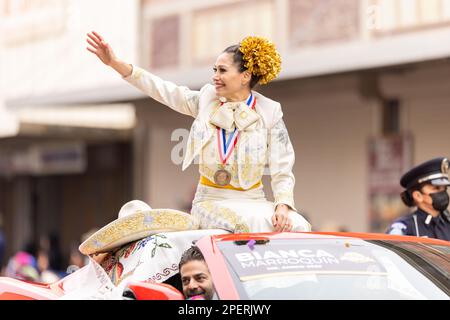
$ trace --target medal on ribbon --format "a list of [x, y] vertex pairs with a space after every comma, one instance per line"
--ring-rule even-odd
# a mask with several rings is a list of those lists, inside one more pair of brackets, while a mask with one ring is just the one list
[[[231, 132], [227, 138], [226, 130], [221, 128], [217, 127], [217, 132], [218, 150], [222, 169], [217, 170], [214, 176], [214, 181], [217, 185], [222, 186], [228, 185], [231, 180], [231, 173], [224, 169], [225, 166], [237, 143], [240, 133], [236, 128]], [[251, 93], [249, 97], [246, 102], [246, 103], [251, 109], [255, 109], [256, 99]], [[245, 117], [245, 112], [242, 112], [241, 116]]]

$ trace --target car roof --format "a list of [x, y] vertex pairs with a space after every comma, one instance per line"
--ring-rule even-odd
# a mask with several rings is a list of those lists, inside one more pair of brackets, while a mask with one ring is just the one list
[[291, 239], [351, 239], [374, 240], [378, 240], [402, 242], [408, 242], [423, 243], [444, 246], [450, 246], [450, 242], [448, 241], [437, 239], [410, 236], [392, 235], [377, 233], [361, 233], [339, 232], [285, 232], [281, 233], [244, 233], [220, 235], [216, 235], [212, 236], [213, 240], [217, 242], [226, 241], [260, 240]]

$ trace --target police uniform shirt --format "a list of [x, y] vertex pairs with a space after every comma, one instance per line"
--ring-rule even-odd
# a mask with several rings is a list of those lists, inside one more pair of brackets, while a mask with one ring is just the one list
[[[433, 217], [427, 213], [420, 209], [417, 209], [414, 213], [402, 217], [395, 221], [389, 228], [387, 232], [388, 234], [399, 235], [403, 235], [424, 237], [435, 238], [450, 241], [450, 219], [448, 213], [442, 213], [437, 217]], [[414, 217], [416, 217], [417, 225]]]

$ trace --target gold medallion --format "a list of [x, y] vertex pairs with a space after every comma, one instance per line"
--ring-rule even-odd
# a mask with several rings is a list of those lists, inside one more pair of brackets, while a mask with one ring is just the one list
[[222, 186], [228, 185], [230, 183], [231, 179], [231, 174], [227, 171], [223, 169], [216, 171], [216, 173], [214, 175], [214, 181], [217, 185]]

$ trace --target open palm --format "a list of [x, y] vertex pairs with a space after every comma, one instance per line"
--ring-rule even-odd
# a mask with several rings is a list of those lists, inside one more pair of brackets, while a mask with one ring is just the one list
[[104, 64], [109, 66], [116, 57], [110, 45], [106, 43], [102, 36], [100, 36], [97, 32], [93, 31], [87, 34], [88, 38], [85, 40], [91, 45], [87, 47], [87, 50], [95, 54]]

